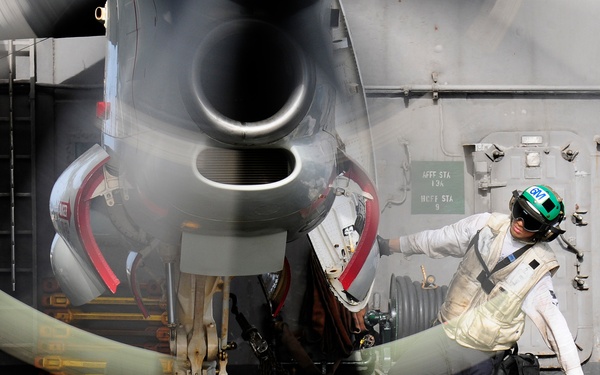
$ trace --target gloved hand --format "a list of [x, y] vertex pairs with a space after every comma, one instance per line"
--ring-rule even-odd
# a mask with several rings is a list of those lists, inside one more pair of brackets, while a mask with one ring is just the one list
[[392, 250], [390, 248], [389, 243], [389, 239], [382, 238], [380, 235], [377, 235], [377, 241], [379, 249], [380, 256], [388, 256], [392, 254]]

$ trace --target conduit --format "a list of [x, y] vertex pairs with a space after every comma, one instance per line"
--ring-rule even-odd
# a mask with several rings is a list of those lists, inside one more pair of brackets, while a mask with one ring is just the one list
[[365, 92], [367, 97], [405, 97], [418, 96], [429, 93], [438, 94], [496, 94], [535, 95], [545, 94], [550, 95], [600, 95], [600, 86], [559, 86], [537, 85], [458, 85], [428, 84], [414, 85], [406, 84], [408, 85], [390, 86], [365, 86]]

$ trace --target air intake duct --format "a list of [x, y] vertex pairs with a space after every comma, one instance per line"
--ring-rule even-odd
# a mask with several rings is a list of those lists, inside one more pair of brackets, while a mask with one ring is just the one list
[[243, 19], [227, 22], [215, 28], [202, 40], [193, 56], [188, 73], [181, 82], [183, 98], [189, 113], [200, 129], [212, 138], [227, 144], [257, 145], [277, 141], [291, 132], [305, 116], [312, 102], [315, 83], [314, 66], [298, 44], [283, 30], [267, 22]]
[[254, 149], [229, 149], [212, 148], [206, 149], [199, 153], [196, 164], [198, 172], [207, 179], [219, 183], [233, 185], [260, 185], [278, 182], [284, 179], [290, 175], [294, 168], [295, 160], [291, 152], [285, 149], [268, 148]]

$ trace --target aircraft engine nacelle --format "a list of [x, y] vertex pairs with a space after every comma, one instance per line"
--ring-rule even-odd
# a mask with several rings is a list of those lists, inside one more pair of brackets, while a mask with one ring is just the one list
[[[102, 146], [95, 145], [67, 168], [57, 181], [50, 197], [50, 212], [57, 235], [52, 247], [52, 267], [66, 294], [79, 305], [110, 289], [114, 293], [120, 281], [112, 269], [111, 258], [121, 245], [102, 250], [96, 241], [94, 214], [108, 219], [127, 240], [120, 242], [129, 249], [125, 266], [133, 298], [145, 317], [149, 315], [140, 292], [137, 269], [146, 257], [158, 255], [165, 266], [165, 285], [171, 354], [178, 358], [173, 373], [219, 372], [210, 369], [225, 368], [227, 357], [214, 344], [227, 335], [227, 323], [219, 336], [212, 316], [214, 293], [223, 288], [223, 322], [228, 321], [230, 276], [275, 274], [284, 268], [286, 243], [310, 232], [319, 232], [309, 238], [321, 270], [314, 268], [323, 279], [319, 293], [333, 295], [347, 310], [358, 314], [368, 302], [379, 258], [376, 236], [379, 214], [378, 201], [372, 177], [352, 157], [353, 151], [371, 151], [367, 114], [358, 71], [338, 2], [307, 0], [236, 0], [130, 1], [110, 0], [95, 14], [107, 27], [107, 45], [104, 101], [97, 106], [102, 123]], [[361, 131], [366, 131], [367, 142], [360, 142]], [[338, 82], [337, 74], [344, 75], [344, 86]], [[279, 295], [277, 311], [286, 297]]]
[[133, 2], [126, 5], [110, 0], [105, 11], [96, 13], [105, 19], [108, 40], [105, 83], [105, 100], [99, 113], [103, 118], [103, 148], [110, 157], [103, 166], [106, 192], [99, 188], [96, 195], [103, 195], [110, 207], [124, 208], [127, 217], [136, 228], [165, 243], [180, 249], [181, 271], [209, 275], [233, 275], [258, 274], [280, 270], [283, 264], [285, 243], [307, 233], [322, 221], [335, 199], [331, 186], [338, 173], [338, 140], [335, 134], [336, 85], [329, 66], [332, 42], [327, 30], [329, 20], [326, 3], [294, 1], [289, 5], [252, 5], [218, 1], [162, 2]]

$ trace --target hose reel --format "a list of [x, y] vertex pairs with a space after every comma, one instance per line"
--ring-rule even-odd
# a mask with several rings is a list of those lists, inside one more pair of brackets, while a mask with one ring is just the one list
[[433, 288], [424, 288], [422, 283], [418, 281], [412, 281], [410, 277], [406, 276], [396, 276], [392, 273], [390, 285], [389, 309], [392, 325], [392, 340], [396, 340], [422, 331], [430, 328], [437, 317], [438, 311], [446, 296], [448, 287], [446, 285]]

